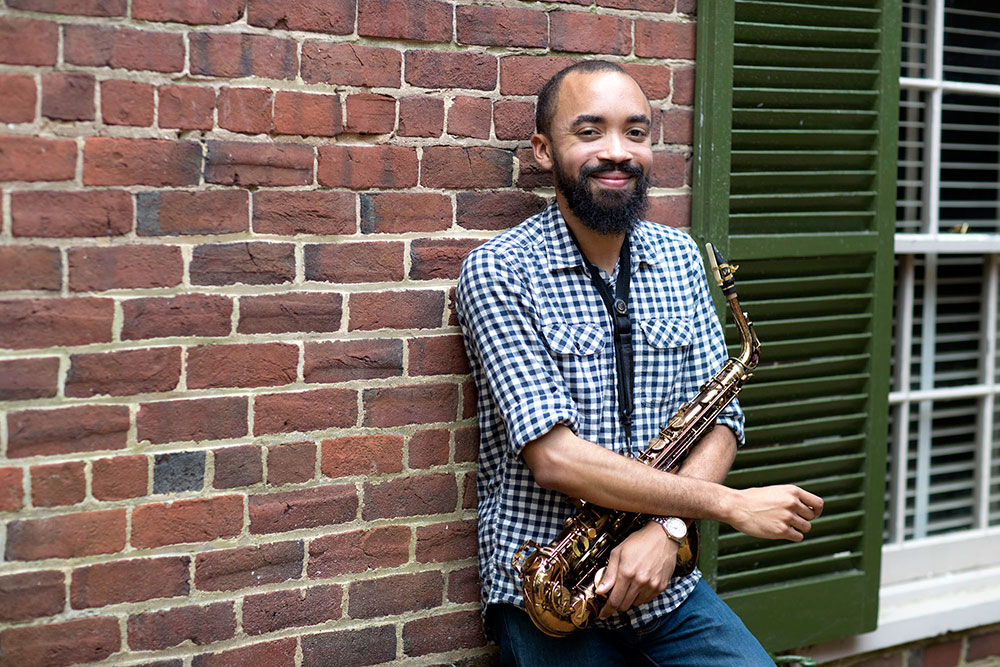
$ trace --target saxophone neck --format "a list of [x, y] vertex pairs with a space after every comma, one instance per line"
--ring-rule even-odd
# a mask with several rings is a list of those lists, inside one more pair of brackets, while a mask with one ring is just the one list
[[749, 371], [756, 367], [758, 360], [760, 343], [754, 330], [753, 323], [748, 320], [739, 303], [734, 276], [739, 267], [728, 262], [712, 244], [708, 242], [706, 246], [709, 252], [709, 258], [716, 281], [727, 301], [733, 316], [734, 323], [739, 331], [741, 343], [741, 349], [737, 360]]

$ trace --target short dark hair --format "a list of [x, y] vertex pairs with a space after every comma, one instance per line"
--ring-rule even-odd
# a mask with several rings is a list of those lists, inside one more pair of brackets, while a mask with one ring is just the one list
[[538, 95], [535, 116], [536, 131], [541, 134], [550, 137], [552, 119], [555, 112], [556, 102], [561, 84], [566, 75], [576, 72], [589, 73], [604, 71], [613, 71], [629, 76], [628, 72], [620, 65], [611, 61], [599, 60], [584, 60], [567, 67], [554, 74], [544, 85]]

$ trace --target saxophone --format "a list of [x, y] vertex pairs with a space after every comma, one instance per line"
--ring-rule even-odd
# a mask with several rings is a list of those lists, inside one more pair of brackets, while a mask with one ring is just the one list
[[[525, 607], [533, 623], [545, 634], [558, 637], [587, 626], [603, 605], [605, 597], [595, 593], [612, 549], [650, 519], [647, 515], [603, 508], [580, 500], [573, 500], [579, 511], [567, 519], [560, 534], [546, 547], [529, 540], [520, 546], [512, 560], [512, 567], [521, 576]], [[741, 348], [738, 356], [728, 359], [721, 369], [701, 387], [698, 394], [678, 409], [660, 432], [636, 458], [642, 463], [672, 473], [676, 472], [691, 449], [704, 434], [715, 425], [717, 416], [736, 396], [758, 363], [759, 343], [752, 324], [738, 302], [733, 275], [738, 267], [729, 264], [711, 244], [706, 244], [715, 279], [727, 301], [741, 338]], [[675, 573], [681, 577], [693, 571], [697, 558], [697, 532], [692, 530], [678, 551]]]

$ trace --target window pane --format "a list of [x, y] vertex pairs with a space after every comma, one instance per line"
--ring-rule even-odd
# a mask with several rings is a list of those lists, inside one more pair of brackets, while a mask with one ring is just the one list
[[943, 70], [945, 79], [956, 81], [995, 84], [1000, 84], [1000, 11], [994, 3], [980, 0], [945, 0]]
[[927, 26], [931, 23], [926, 0], [913, 0], [902, 2], [901, 75], [905, 77], [928, 77], [927, 46], [930, 42]]
[[922, 231], [925, 226], [925, 164], [927, 160], [926, 141], [927, 115], [927, 94], [916, 90], [900, 89], [900, 109], [897, 166], [897, 232], [914, 233]]
[[994, 406], [992, 444], [993, 442], [991, 461], [991, 477], [989, 515], [989, 526], [1000, 526], [1000, 400], [995, 400]]
[[943, 98], [941, 148], [940, 228], [941, 232], [960, 232], [965, 224], [970, 232], [999, 232], [1000, 204], [1000, 98], [966, 94], [945, 94]]

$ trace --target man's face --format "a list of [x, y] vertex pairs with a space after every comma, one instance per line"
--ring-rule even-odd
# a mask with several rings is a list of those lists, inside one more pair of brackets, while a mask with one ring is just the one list
[[648, 172], [652, 162], [650, 135], [650, 107], [639, 86], [629, 77], [617, 72], [598, 72], [583, 74], [570, 74], [564, 79], [560, 88], [549, 140], [549, 154], [557, 192], [575, 216], [589, 228], [603, 234], [625, 233], [641, 216], [647, 206]]

